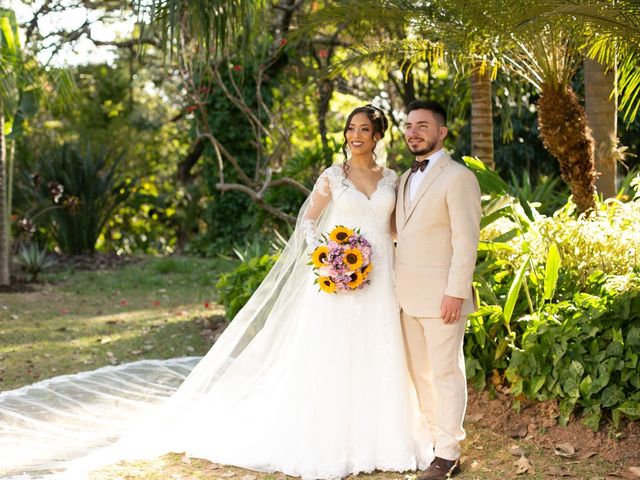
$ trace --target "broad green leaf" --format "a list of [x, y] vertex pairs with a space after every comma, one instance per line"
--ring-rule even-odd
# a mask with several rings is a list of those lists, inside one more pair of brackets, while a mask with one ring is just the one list
[[515, 251], [513, 247], [507, 243], [503, 242], [499, 242], [485, 241], [481, 240], [479, 243], [478, 248], [479, 251], [497, 251], [501, 250], [506, 251], [510, 251], [508, 252]]
[[465, 156], [463, 159], [468, 167], [475, 173], [482, 192], [487, 194], [490, 193], [505, 195], [509, 191], [509, 187], [495, 171], [488, 170], [482, 161], [477, 158]]
[[609, 408], [619, 403], [624, 402], [625, 398], [626, 398], [622, 388], [616, 385], [609, 385], [602, 393], [601, 397], [602, 407]]
[[559, 271], [561, 264], [561, 260], [558, 248], [555, 242], [551, 242], [548, 253], [545, 267], [544, 290], [544, 300], [552, 300], [557, 283], [559, 275]]
[[528, 256], [523, 259], [522, 264], [518, 270], [510, 287], [505, 304], [504, 311], [504, 316], [505, 324], [509, 325], [521, 287], [522, 282], [528, 263], [529, 258]]
[[632, 419], [640, 418], [640, 402], [634, 401], [626, 401], [620, 405], [620, 406], [616, 409], [628, 416]]
[[511, 213], [512, 209], [511, 205], [507, 205], [486, 215], [482, 217], [480, 225], [481, 229], [485, 228], [488, 225], [499, 219], [507, 216], [507, 213]]
[[586, 415], [582, 418], [582, 423], [593, 431], [596, 432], [600, 429], [601, 413], [590, 413]]
[[521, 193], [518, 197], [518, 199], [528, 219], [533, 222], [535, 219], [531, 208], [528, 201], [527, 200]]

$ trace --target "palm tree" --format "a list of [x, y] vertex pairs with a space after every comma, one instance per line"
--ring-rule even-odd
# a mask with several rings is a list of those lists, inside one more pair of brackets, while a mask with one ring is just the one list
[[618, 100], [626, 122], [632, 122], [640, 109], [640, 75], [638, 67], [640, 63], [640, 4], [635, 0], [584, 0], [578, 3], [570, 0], [540, 0], [528, 12], [523, 21], [530, 22], [548, 19], [559, 19], [573, 23], [583, 32], [584, 51], [587, 57], [585, 61], [585, 96], [587, 112], [595, 143], [596, 162], [600, 176], [597, 181], [599, 191], [606, 197], [616, 196], [616, 163], [623, 155], [617, 144], [617, 118]]
[[15, 67], [20, 64], [20, 48], [15, 15], [11, 10], [0, 9], [0, 73], [2, 77], [0, 84], [0, 285], [10, 285], [10, 211], [8, 195], [9, 191], [8, 184], [8, 173], [11, 169], [7, 166], [7, 146], [6, 135], [11, 131], [15, 109], [18, 98], [18, 93], [15, 78]]
[[493, 128], [492, 87], [492, 81], [491, 74], [486, 66], [481, 62], [477, 62], [474, 66], [470, 75], [471, 97], [471, 155], [481, 159], [485, 165], [492, 169], [495, 169], [494, 157]]
[[[616, 177], [617, 169], [617, 162], [619, 155], [617, 145], [617, 95], [615, 95], [615, 69], [609, 69], [595, 60], [587, 58], [584, 61], [585, 101], [586, 112], [595, 144], [595, 165], [599, 175], [596, 182], [598, 192], [605, 198], [615, 197], [617, 193]], [[614, 91], [614, 95], [610, 94]]]
[[588, 125], [585, 111], [572, 87], [571, 82], [579, 62], [578, 47], [576, 36], [564, 25], [546, 23], [541, 26], [533, 25], [513, 36], [513, 41], [517, 48], [504, 56], [507, 67], [533, 84], [541, 92], [538, 104], [538, 119], [540, 136], [546, 149], [558, 160], [562, 178], [570, 185], [574, 203], [582, 213], [595, 207], [595, 185], [596, 173], [594, 163], [594, 142]]

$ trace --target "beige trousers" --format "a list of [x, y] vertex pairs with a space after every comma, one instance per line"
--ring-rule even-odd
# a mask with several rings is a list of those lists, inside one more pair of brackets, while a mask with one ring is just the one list
[[402, 325], [410, 372], [416, 389], [421, 411], [426, 417], [435, 442], [435, 456], [450, 460], [454, 460], [460, 457], [460, 443], [465, 437], [463, 423], [467, 400], [467, 392], [463, 343], [465, 328], [467, 319], [464, 315], [455, 324], [446, 325], [441, 318], [418, 318], [409, 315], [402, 311]]

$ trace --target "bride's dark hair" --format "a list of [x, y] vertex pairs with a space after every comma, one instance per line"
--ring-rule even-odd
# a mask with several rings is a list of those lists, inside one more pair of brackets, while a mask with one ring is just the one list
[[[348, 175], [348, 170], [349, 168], [347, 164], [348, 157], [347, 152], [347, 147], [348, 143], [346, 139], [346, 135], [350, 124], [354, 116], [359, 113], [365, 113], [371, 122], [373, 127], [372, 138], [376, 133], [380, 133], [380, 137], [379, 141], [383, 138], [389, 124], [385, 114], [383, 110], [370, 104], [364, 106], [358, 107], [351, 112], [347, 118], [343, 132], [343, 135], [345, 139], [342, 145], [342, 149], [345, 159], [343, 163], [343, 170], [346, 178]], [[375, 159], [375, 153], [373, 153], [374, 157]]]

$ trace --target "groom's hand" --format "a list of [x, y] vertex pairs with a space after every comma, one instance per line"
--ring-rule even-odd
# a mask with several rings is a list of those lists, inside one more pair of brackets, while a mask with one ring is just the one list
[[460, 317], [461, 310], [463, 299], [446, 295], [444, 295], [441, 305], [441, 316], [445, 324], [452, 324], [458, 321]]

